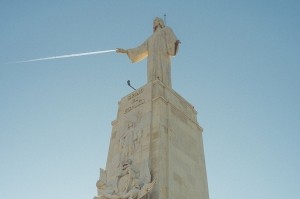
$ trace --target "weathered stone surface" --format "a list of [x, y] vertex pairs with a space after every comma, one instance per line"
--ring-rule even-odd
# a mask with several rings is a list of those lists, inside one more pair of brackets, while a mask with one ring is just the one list
[[[108, 157], [106, 167], [107, 189], [105, 193], [101, 192], [103, 198], [121, 198], [132, 193], [135, 199], [139, 196], [133, 194], [142, 192], [144, 186], [150, 186], [154, 179], [157, 179], [153, 185], [153, 189], [149, 196], [150, 199], [184, 198], [189, 199], [208, 199], [208, 189], [204, 156], [202, 136], [202, 129], [199, 125], [196, 118], [197, 113], [189, 103], [177, 93], [169, 87], [164, 85], [160, 80], [151, 82], [122, 98], [119, 103], [118, 115], [116, 120], [112, 122], [113, 126]], [[143, 181], [138, 188], [136, 184]], [[127, 160], [131, 163], [124, 164]]]

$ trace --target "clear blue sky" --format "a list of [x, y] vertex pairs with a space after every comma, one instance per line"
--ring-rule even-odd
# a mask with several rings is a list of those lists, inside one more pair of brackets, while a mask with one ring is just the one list
[[143, 86], [146, 82], [146, 59], [133, 65], [125, 55], [110, 53], [72, 58], [6, 65], [2, 63], [53, 56], [94, 51], [136, 47], [152, 34], [153, 19], [167, 13], [167, 25], [171, 27], [182, 43], [177, 56], [172, 58], [172, 75], [173, 89], [194, 105], [198, 113], [198, 122], [204, 129], [203, 135], [210, 199], [230, 198], [249, 199], [258, 198], [267, 199], [300, 198], [300, 13], [300, 2], [291, 0], [284, 1], [272, 0], [232, 1], [114, 1], [95, 0], [89, 1], [27, 1], [1, 0], [0, 5], [0, 159], [0, 197], [7, 199], [11, 198], [34, 199], [89, 199], [96, 195], [95, 184], [99, 176], [99, 167], [105, 168], [111, 130], [111, 121], [115, 120], [119, 100], [132, 91], [125, 82], [129, 79], [134, 87]]

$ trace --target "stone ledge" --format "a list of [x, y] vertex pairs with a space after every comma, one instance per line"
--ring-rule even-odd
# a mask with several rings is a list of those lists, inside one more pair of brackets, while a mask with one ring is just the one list
[[198, 122], [193, 120], [183, 112], [179, 109], [174, 104], [168, 100], [167, 100], [161, 96], [159, 96], [157, 97], [153, 99], [152, 98], [152, 102], [154, 102], [158, 100], [159, 99], [161, 99], [165, 104], [169, 104], [173, 106], [175, 108], [187, 118], [198, 127], [200, 131], [203, 131], [203, 129], [198, 123]]
[[116, 125], [114, 124], [118, 123], [118, 119], [114, 120], [111, 122], [111, 125]]
[[158, 84], [164, 88], [166, 88], [168, 90], [177, 97], [181, 100], [188, 106], [190, 107], [195, 115], [197, 115], [197, 111], [195, 110], [193, 105], [192, 105], [186, 100], [175, 91], [171, 88], [165, 85], [160, 81], [159, 80], [155, 80], [154, 82], [153, 80], [153, 85], [156, 84]]

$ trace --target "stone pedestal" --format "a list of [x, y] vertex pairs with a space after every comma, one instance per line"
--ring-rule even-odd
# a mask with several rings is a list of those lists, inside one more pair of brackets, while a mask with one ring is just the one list
[[[152, 191], [144, 197], [152, 199], [208, 199], [208, 189], [203, 146], [202, 133], [202, 129], [199, 125], [196, 117], [197, 113], [192, 105], [172, 89], [166, 86], [158, 80], [151, 82], [122, 98], [119, 104], [117, 119], [112, 122], [112, 131], [109, 150], [106, 167], [106, 176], [105, 183], [113, 189], [118, 189], [109, 193], [117, 195], [130, 190], [129, 186], [129, 181], [135, 178], [140, 179], [141, 185], [141, 189], [147, 183], [152, 182], [156, 178], [156, 183]], [[122, 179], [126, 172], [121, 168], [129, 164], [124, 164], [128, 159], [133, 174], [127, 173], [127, 178]], [[150, 172], [148, 176], [147, 172], [147, 167]]]

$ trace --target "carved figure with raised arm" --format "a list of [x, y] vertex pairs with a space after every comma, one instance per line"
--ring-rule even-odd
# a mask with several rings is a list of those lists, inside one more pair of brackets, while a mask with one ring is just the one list
[[157, 79], [158, 79], [171, 88], [171, 56], [175, 56], [177, 54], [180, 42], [175, 35], [170, 27], [165, 26], [164, 21], [160, 18], [156, 17], [153, 22], [153, 29], [154, 33], [141, 45], [135, 48], [125, 50], [121, 48], [117, 48], [116, 53], [122, 53], [127, 54], [130, 60], [134, 63], [142, 60], [148, 56], [147, 65], [147, 75], [148, 83]]

